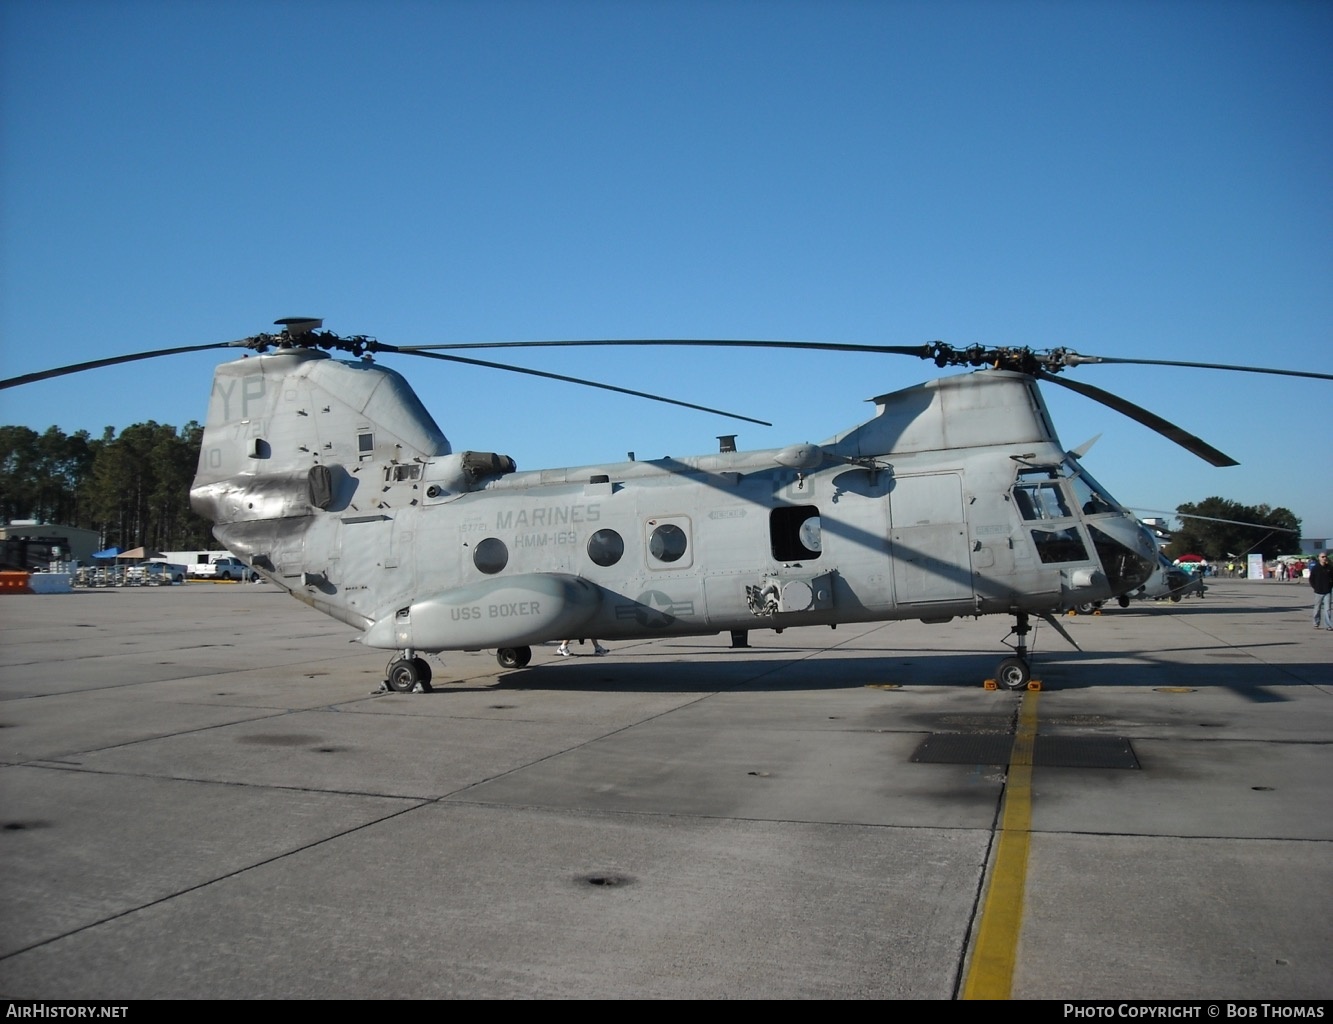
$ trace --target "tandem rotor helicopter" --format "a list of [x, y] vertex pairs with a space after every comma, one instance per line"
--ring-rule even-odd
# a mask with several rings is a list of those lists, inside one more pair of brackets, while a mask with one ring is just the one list
[[[1026, 638], [1036, 615], [1070, 640], [1054, 613], [1136, 592], [1157, 568], [1157, 542], [1149, 530], [1102, 488], [1059, 442], [1037, 382], [1063, 386], [1129, 416], [1218, 467], [1237, 463], [1187, 431], [1112, 393], [1056, 375], [1071, 366], [1110, 363], [1196, 367], [1333, 380], [1329, 374], [1200, 363], [1084, 356], [1067, 349], [953, 347], [940, 342], [904, 347], [811, 342], [685, 341], [504, 342], [470, 345], [398, 346], [326, 332], [318, 318], [287, 318], [276, 334], [109, 358], [0, 381], [0, 389], [118, 363], [213, 348], [245, 348], [256, 354], [217, 366], [191, 499], [222, 545], [293, 597], [359, 630], [359, 643], [394, 652], [386, 679], [392, 690], [430, 689], [431, 670], [422, 653], [494, 648], [503, 667], [526, 667], [535, 643], [572, 637], [623, 639], [730, 632], [740, 645], [748, 630], [902, 619], [944, 622], [956, 616], [1012, 615], [1015, 641], [995, 672], [1001, 686], [1021, 690], [1030, 679]], [[378, 353], [410, 354], [568, 381], [696, 409], [705, 407], [597, 382], [445, 353], [437, 350], [586, 345], [684, 345], [878, 352], [977, 369], [877, 396], [875, 416], [824, 441], [763, 450], [520, 472], [507, 454], [455, 451], [402, 375], [371, 360]]]

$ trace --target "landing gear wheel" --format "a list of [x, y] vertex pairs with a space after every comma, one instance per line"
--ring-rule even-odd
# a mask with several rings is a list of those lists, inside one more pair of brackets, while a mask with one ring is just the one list
[[1171, 594], [1170, 599], [1171, 603], [1180, 603], [1182, 599], [1182, 595], [1178, 594]]
[[391, 690], [401, 693], [412, 693], [419, 683], [423, 692], [430, 692], [431, 671], [427, 662], [419, 658], [397, 660], [390, 665], [387, 676], [387, 684]]
[[1079, 614], [1086, 615], [1094, 614], [1092, 613], [1097, 610], [1097, 604], [1094, 602], [1084, 602], [1076, 605], [1076, 610]]
[[1002, 660], [997, 669], [997, 681], [1001, 687], [1011, 690], [1021, 690], [1026, 688], [1030, 679], [1030, 669], [1028, 664], [1025, 660], [1015, 657], [1011, 657]]
[[502, 648], [497, 650], [497, 661], [504, 668], [512, 669], [525, 667], [531, 662], [532, 654], [531, 648], [526, 646], [511, 648]]
[[1130, 604], [1130, 599], [1128, 595], [1122, 594], [1116, 599], [1120, 608], [1128, 608]]

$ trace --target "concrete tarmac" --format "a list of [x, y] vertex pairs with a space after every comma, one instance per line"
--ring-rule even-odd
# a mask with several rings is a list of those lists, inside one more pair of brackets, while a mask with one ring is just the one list
[[[524, 670], [501, 670], [491, 652], [434, 657], [435, 693], [373, 695], [389, 658], [349, 642], [353, 632], [264, 585], [210, 585], [0, 598], [0, 994], [27, 999], [422, 997], [959, 998], [976, 968], [971, 956], [988, 917], [1008, 910], [1017, 923], [1001, 981], [1015, 997], [1049, 999], [1328, 999], [1333, 993], [1333, 633], [1312, 629], [1308, 585], [1224, 580], [1200, 598], [1063, 619], [1082, 654], [1041, 624], [1034, 635], [1040, 693], [988, 692], [1008, 618], [752, 632], [750, 650], [730, 650], [727, 636], [616, 643], [608, 657], [557, 658], [551, 643]], [[1022, 715], [1037, 727], [1020, 886], [990, 888], [1006, 810], [1018, 797], [1011, 742]]]

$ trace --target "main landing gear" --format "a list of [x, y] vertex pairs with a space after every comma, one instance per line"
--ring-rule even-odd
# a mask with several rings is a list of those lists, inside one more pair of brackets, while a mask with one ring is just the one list
[[1027, 658], [1026, 636], [1031, 630], [1028, 613], [1018, 611], [1015, 616], [1015, 625], [1011, 632], [1016, 638], [1016, 642], [1010, 645], [1006, 638], [1005, 642], [1014, 652], [1014, 656], [1001, 660], [996, 671], [996, 681], [1000, 687], [1014, 691], [1026, 689], [1031, 678], [1031, 671]]
[[[432, 692], [432, 671], [428, 662], [410, 650], [404, 650], [387, 667], [384, 685], [387, 690], [400, 693]], [[527, 666], [532, 660], [532, 647], [523, 646], [497, 649], [497, 662], [506, 669], [519, 669]]]
[[420, 686], [420, 692], [427, 693], [432, 691], [431, 681], [432, 673], [430, 666], [424, 659], [418, 656], [413, 656], [410, 650], [389, 664], [387, 669], [386, 684], [391, 691], [402, 693], [412, 693]]
[[519, 669], [525, 667], [531, 662], [532, 654], [531, 646], [522, 646], [521, 647], [499, 648], [496, 655], [498, 663], [504, 668], [511, 669]]

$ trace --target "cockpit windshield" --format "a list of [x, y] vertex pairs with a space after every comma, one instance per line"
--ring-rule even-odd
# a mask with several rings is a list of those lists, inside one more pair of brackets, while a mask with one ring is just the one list
[[1077, 505], [1085, 515], [1095, 515], [1120, 511], [1116, 504], [1096, 481], [1080, 465], [1068, 460], [1065, 465]]
[[1043, 520], [1069, 518], [1074, 514], [1070, 509], [1078, 509], [1084, 516], [1118, 512], [1117, 506], [1102, 489], [1075, 464], [1067, 463], [1061, 466], [1026, 469], [1019, 472], [1014, 487], [1014, 500], [1024, 520]]
[[1069, 481], [1074, 493], [1076, 503], [1084, 515], [1091, 515], [1115, 512], [1115, 507], [1105, 496], [1091, 486], [1088, 481], [1080, 476], [1073, 476]]

